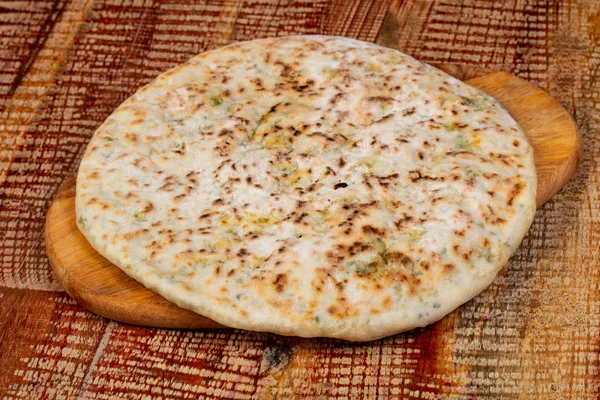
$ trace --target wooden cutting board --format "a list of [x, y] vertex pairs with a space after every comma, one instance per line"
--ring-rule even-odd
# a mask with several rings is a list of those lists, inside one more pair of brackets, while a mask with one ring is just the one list
[[[145, 288], [109, 262], [92, 248], [76, 226], [75, 203], [75, 176], [71, 176], [63, 183], [47, 215], [45, 236], [48, 255], [54, 274], [70, 295], [88, 310], [107, 318], [123, 322], [147, 326], [171, 328], [217, 328], [222, 326], [207, 318], [176, 306], [157, 294]], [[574, 122], [563, 107], [542, 90], [519, 78], [503, 72], [492, 72], [483, 69], [450, 65], [438, 65], [438, 67], [495, 97], [524, 129], [534, 150], [538, 180], [537, 205], [540, 206], [561, 189], [574, 173], [582, 157], [582, 141]]]

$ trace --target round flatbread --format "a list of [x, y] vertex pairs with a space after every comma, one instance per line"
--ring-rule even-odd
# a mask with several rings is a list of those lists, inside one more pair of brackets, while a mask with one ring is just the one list
[[309, 337], [323, 336], [354, 340], [372, 340], [436, 321], [486, 288], [518, 246], [531, 224], [535, 210], [536, 175], [532, 150], [521, 128], [492, 97], [398, 51], [350, 39], [322, 36], [297, 36], [239, 43], [204, 53], [165, 73], [124, 102], [95, 133], [82, 160], [77, 181], [77, 225], [96, 250], [135, 279], [176, 304], [231, 327]]

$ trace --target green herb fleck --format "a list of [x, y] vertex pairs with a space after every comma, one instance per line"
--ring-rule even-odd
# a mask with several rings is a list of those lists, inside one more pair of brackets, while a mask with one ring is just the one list
[[468, 105], [474, 107], [478, 107], [478, 103], [476, 102], [472, 99], [468, 97], [464, 96], [460, 96], [463, 101]]
[[414, 276], [419, 276], [423, 275], [423, 271], [416, 271], [415, 267], [416, 267], [417, 262], [416, 262], [411, 265], [411, 272], [413, 275]]
[[352, 269], [354, 270], [361, 276], [367, 275], [374, 272], [376, 268], [377, 264], [376, 262], [371, 262], [371, 263], [363, 261], [351, 261], [346, 264], [347, 267]]
[[139, 222], [142, 222], [146, 221], [146, 218], [144, 214], [139, 212], [137, 212], [133, 214], [134, 219]]
[[213, 106], [217, 106], [223, 103], [223, 99], [221, 97], [215, 96], [211, 96], [210, 99], [210, 104]]
[[[373, 240], [368, 243], [372, 246], [372, 248], [384, 259], [388, 258], [387, 257], [387, 250], [386, 243], [380, 238], [374, 238]], [[387, 259], [383, 261], [387, 262]]]
[[456, 130], [457, 126], [456, 123], [453, 123], [449, 124], [445, 124], [443, 125], [445, 130], [449, 132]]
[[473, 107], [478, 111], [486, 110], [487, 109], [486, 104], [486, 100], [489, 101], [487, 97], [483, 97], [483, 98], [479, 100], [475, 100], [465, 96], [460, 96], [463, 101], [469, 106]]
[[445, 106], [446, 102], [448, 102], [451, 98], [449, 97], [445, 97], [440, 100], [440, 106], [443, 107]]
[[233, 104], [226, 110], [230, 113], [234, 114], [240, 111], [241, 111], [242, 108], [240, 104]]
[[491, 247], [487, 247], [485, 250], [484, 254], [483, 254], [487, 262], [491, 263], [493, 259], [493, 255], [491, 249]]

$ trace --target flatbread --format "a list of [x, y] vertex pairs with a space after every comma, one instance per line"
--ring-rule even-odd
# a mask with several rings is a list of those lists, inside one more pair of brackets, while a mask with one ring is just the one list
[[486, 288], [519, 245], [534, 217], [536, 180], [533, 152], [521, 128], [492, 97], [398, 51], [351, 39], [322, 36], [297, 36], [239, 43], [204, 53], [165, 73], [124, 102], [95, 133], [82, 160], [78, 175], [76, 205], [78, 227], [96, 250], [136, 280], [175, 303], [231, 327], [307, 337], [331, 337], [357, 341], [374, 339], [429, 324], [438, 320]]

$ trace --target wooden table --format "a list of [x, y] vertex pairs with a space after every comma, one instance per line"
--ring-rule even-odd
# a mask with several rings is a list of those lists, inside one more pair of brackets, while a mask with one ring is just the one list
[[[600, 218], [598, 194], [600, 144], [597, 132], [600, 121], [600, 1], [466, 0], [347, 1], [221, 0], [199, 2], [34, 0], [0, 3], [0, 392], [0, 398], [52, 399], [155, 398], [399, 398], [422, 399], [449, 398], [472, 399], [519, 398], [577, 399], [598, 397], [600, 390]], [[319, 33], [349, 36], [397, 48], [426, 62], [470, 64], [508, 71], [539, 85], [559, 100], [576, 119], [584, 139], [584, 161], [571, 183], [540, 210], [520, 249], [488, 290], [438, 323], [423, 329], [370, 343], [356, 344], [321, 339], [310, 340], [231, 330], [191, 331], [142, 328], [109, 321], [86, 311], [64, 293], [50, 272], [43, 241], [44, 218], [52, 199], [63, 179], [75, 170], [92, 132], [120, 102], [157, 74], [205, 50], [239, 40], [300, 33]]]

